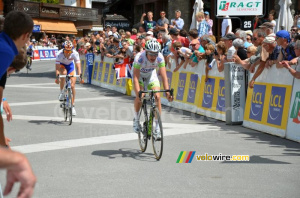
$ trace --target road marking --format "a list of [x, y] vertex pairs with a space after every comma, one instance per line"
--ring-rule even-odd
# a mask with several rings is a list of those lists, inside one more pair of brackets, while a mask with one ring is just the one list
[[[28, 145], [24, 145], [12, 147], [12, 149], [26, 154], [33, 153], [58, 150], [65, 149], [81, 147], [86, 146], [98, 145], [112, 143], [128, 141], [137, 140], [138, 136], [134, 133], [132, 131], [132, 133], [104, 136], [78, 139], [59, 141], [43, 143], [34, 144]], [[175, 127], [172, 129], [165, 129], [164, 132], [164, 137], [169, 136], [188, 134], [193, 133], [197, 133], [217, 130], [217, 128], [220, 129], [220, 127], [212, 128], [210, 126], [206, 125], [201, 125], [201, 129], [198, 125], [198, 130], [192, 129], [182, 129]], [[194, 125], [190, 125], [188, 126], [192, 126]]]
[[[95, 119], [77, 118], [73, 117], [73, 122], [79, 123], [90, 124], [114, 125], [123, 126], [132, 126], [133, 122], [132, 121], [122, 120], [115, 120], [99, 119]], [[163, 122], [163, 127], [168, 128], [177, 128], [181, 130], [189, 130], [187, 129], [194, 130], [198, 130], [202, 129], [209, 130], [217, 130], [221, 129], [221, 127], [214, 125], [205, 124], [201, 125], [193, 124], [187, 124], [167, 123]], [[13, 119], [16, 120], [26, 120], [33, 121], [31, 120], [38, 121], [59, 121], [63, 122], [64, 118], [62, 117], [57, 117], [37, 116], [17, 115], [13, 115]], [[4, 115], [3, 118], [5, 117]]]
[[[10, 103], [8, 104], [12, 107], [13, 106], [26, 106], [33, 105], [50, 104], [58, 104], [60, 103], [57, 98], [57, 100], [42, 101], [32, 102], [24, 102], [14, 103]], [[108, 100], [115, 99], [115, 97], [98, 97], [94, 98], [84, 98], [76, 99], [76, 103], [79, 102], [89, 101], [102, 100]]]
[[5, 86], [7, 87], [14, 87], [27, 86], [31, 86], [46, 85], [55, 85], [54, 81], [53, 83], [42, 83], [28, 84], [23, 84], [9, 85], [11, 84], [7, 85]]

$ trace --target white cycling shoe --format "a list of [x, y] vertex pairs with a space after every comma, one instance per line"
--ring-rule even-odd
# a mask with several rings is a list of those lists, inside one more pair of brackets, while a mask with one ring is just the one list
[[154, 132], [155, 141], [156, 140], [158, 141], [161, 140], [161, 135], [160, 128], [156, 128]]
[[75, 116], [77, 115], [74, 105], [72, 108], [72, 115]]
[[139, 122], [139, 120], [137, 120], [133, 119], [133, 130], [135, 133], [139, 133], [141, 130], [141, 126]]
[[64, 99], [64, 94], [62, 93], [60, 93], [58, 99], [60, 100], [58, 101], [63, 101]]

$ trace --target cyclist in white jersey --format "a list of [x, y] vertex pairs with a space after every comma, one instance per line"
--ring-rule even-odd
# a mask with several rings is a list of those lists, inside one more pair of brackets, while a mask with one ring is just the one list
[[[137, 134], [141, 130], [141, 126], [139, 122], [138, 113], [140, 109], [142, 104], [139, 95], [139, 91], [144, 89], [153, 90], [160, 90], [160, 83], [157, 74], [156, 68], [159, 67], [159, 72], [162, 78], [164, 89], [169, 89], [166, 71], [164, 58], [160, 51], [160, 44], [156, 39], [152, 39], [147, 42], [145, 46], [146, 50], [140, 54], [139, 58], [134, 60], [133, 67], [134, 67], [133, 72], [133, 78], [134, 88], [136, 96], [134, 103], [134, 112], [133, 129]], [[161, 105], [160, 94], [156, 92], [155, 96], [157, 105], [160, 113], [161, 113]], [[155, 135], [159, 140], [161, 135], [157, 119], [155, 119], [156, 126], [155, 129]], [[168, 91], [166, 94], [168, 101], [172, 101], [173, 99]]]
[[[66, 75], [70, 74], [71, 75], [75, 75], [75, 70], [74, 61], [78, 72], [78, 75], [80, 75], [80, 81], [82, 81], [81, 72], [81, 65], [79, 55], [77, 51], [73, 49], [73, 45], [71, 41], [66, 41], [64, 44], [64, 49], [60, 50], [57, 55], [56, 60], [56, 75], [57, 77], [55, 82], [58, 84], [59, 82], [60, 84], [60, 90], [59, 99], [60, 101], [64, 100], [64, 96], [63, 91], [65, 82], [64, 78], [59, 79], [59, 75]], [[76, 114], [75, 107], [74, 108], [75, 94], [75, 89], [76, 77], [72, 77], [71, 80], [71, 86], [73, 97], [73, 102], [72, 100], [73, 106], [72, 113], [75, 117]]]

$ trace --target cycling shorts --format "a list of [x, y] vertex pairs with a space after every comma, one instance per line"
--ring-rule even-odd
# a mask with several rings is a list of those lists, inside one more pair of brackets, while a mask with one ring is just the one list
[[149, 73], [146, 73], [144, 76], [142, 72], [140, 74], [139, 82], [140, 86], [144, 88], [144, 90], [151, 90], [156, 87], [160, 87], [160, 83], [158, 78], [156, 70], [154, 69], [150, 74], [149, 76]]
[[60, 63], [60, 67], [67, 70], [67, 75], [71, 74], [69, 75], [75, 75], [75, 67], [73, 62], [71, 63], [68, 65], [67, 65]]

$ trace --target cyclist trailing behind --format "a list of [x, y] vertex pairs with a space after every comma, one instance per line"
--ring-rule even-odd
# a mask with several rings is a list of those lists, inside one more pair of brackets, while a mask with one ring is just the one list
[[[133, 77], [134, 89], [136, 96], [134, 103], [134, 111], [133, 128], [134, 132], [139, 133], [141, 129], [141, 126], [139, 121], [138, 114], [142, 104], [139, 95], [139, 91], [144, 90], [145, 86], [148, 90], [153, 90], [160, 91], [160, 83], [157, 74], [156, 68], [159, 67], [159, 72], [162, 78], [164, 89], [169, 89], [166, 71], [164, 58], [160, 51], [161, 47], [159, 42], [154, 38], [146, 42], [145, 48], [146, 50], [142, 52], [140, 56], [136, 57], [133, 64]], [[155, 130], [154, 135], [155, 133], [157, 139], [160, 139], [161, 135], [160, 130], [158, 125], [158, 121], [155, 117]], [[161, 115], [161, 106], [160, 93], [155, 93], [155, 97], [157, 106]], [[168, 91], [166, 94], [167, 99], [171, 102], [173, 98]]]
[[[65, 41], [63, 47], [64, 45], [64, 48], [58, 52], [56, 59], [56, 78], [55, 83], [58, 84], [60, 83], [60, 88], [59, 101], [63, 101], [65, 96], [63, 92], [65, 83], [65, 78], [59, 78], [59, 75], [75, 75], [75, 71], [74, 61], [78, 72], [78, 75], [80, 75], [80, 82], [84, 82], [82, 81], [81, 70], [81, 65], [79, 55], [77, 51], [73, 49], [73, 45], [71, 41]], [[72, 111], [72, 115], [76, 117], [75, 102], [75, 93], [76, 95], [75, 89], [76, 77], [71, 77], [71, 86], [73, 98], [72, 103], [73, 106]]]
[[34, 54], [33, 45], [31, 42], [28, 42], [27, 53], [27, 60], [29, 61], [29, 65], [27, 62], [26, 68], [30, 70], [32, 70], [32, 69], [31, 67]]

